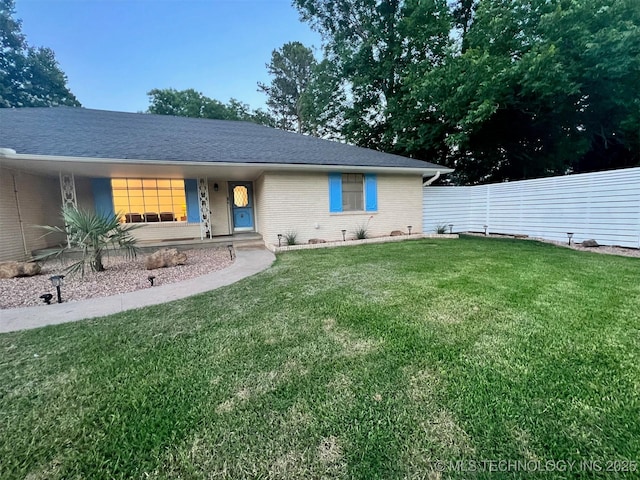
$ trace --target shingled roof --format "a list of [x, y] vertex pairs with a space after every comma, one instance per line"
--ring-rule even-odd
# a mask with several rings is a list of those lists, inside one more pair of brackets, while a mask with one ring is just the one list
[[18, 154], [115, 159], [203, 162], [218, 162], [239, 163], [356, 166], [448, 169], [435, 164], [281, 130], [246, 122], [202, 119], [135, 113], [117, 112], [68, 107], [40, 108], [0, 109], [0, 148], [14, 149]]

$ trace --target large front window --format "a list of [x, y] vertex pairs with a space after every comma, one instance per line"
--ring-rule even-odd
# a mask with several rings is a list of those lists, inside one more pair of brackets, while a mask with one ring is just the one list
[[354, 174], [350, 173], [342, 175], [342, 211], [360, 211], [364, 210], [364, 178], [363, 174]]
[[121, 221], [128, 223], [151, 222], [186, 221], [186, 200], [184, 179], [148, 179], [114, 178], [111, 183], [115, 211], [122, 214]]

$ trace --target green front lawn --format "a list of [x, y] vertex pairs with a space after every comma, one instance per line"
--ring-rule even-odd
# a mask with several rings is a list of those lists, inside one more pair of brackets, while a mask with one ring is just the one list
[[[227, 288], [176, 302], [95, 320], [0, 336], [0, 478], [358, 478], [363, 479], [440, 478], [441, 461], [460, 461], [466, 469], [485, 460], [538, 461], [591, 461], [594, 469], [554, 476], [609, 476], [607, 466], [632, 469], [635, 465], [607, 461], [640, 461], [640, 260], [579, 252], [534, 242], [470, 238], [453, 241], [425, 240], [346, 248], [300, 251], [281, 255], [270, 270]], [[544, 477], [543, 473], [460, 472], [447, 463], [443, 478]]]

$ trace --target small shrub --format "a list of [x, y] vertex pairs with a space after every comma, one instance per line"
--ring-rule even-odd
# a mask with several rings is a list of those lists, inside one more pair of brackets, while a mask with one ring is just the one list
[[438, 224], [435, 228], [435, 232], [438, 234], [446, 234], [448, 230], [449, 229], [447, 224]]
[[360, 240], [369, 238], [368, 226], [370, 221], [373, 219], [373, 216], [370, 216], [365, 224], [360, 225], [356, 227], [354, 231], [353, 231], [355, 238]]
[[284, 234], [284, 237], [287, 243], [287, 245], [296, 245], [298, 244], [297, 237], [298, 236], [297, 232], [293, 231], [289, 231]]
[[357, 226], [353, 233], [356, 239], [364, 239], [368, 238], [368, 230], [366, 226]]

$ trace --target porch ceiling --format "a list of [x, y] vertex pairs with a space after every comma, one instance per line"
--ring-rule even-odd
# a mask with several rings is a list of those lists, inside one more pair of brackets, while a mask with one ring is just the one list
[[20, 159], [0, 157], [0, 166], [47, 176], [58, 176], [60, 172], [70, 172], [77, 176], [98, 177], [173, 178], [181, 178], [214, 177], [227, 180], [243, 180], [248, 181], [257, 179], [264, 170], [259, 164], [254, 166], [246, 165], [218, 165], [214, 163], [200, 163], [196, 164], [143, 161], [132, 162], [128, 161], [124, 162], [112, 161], [106, 162], [84, 161], [66, 161], [20, 158]]

